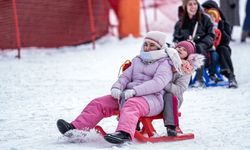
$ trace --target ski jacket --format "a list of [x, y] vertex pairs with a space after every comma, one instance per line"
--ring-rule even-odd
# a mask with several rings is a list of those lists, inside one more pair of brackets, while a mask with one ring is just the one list
[[183, 102], [183, 93], [187, 90], [191, 77], [191, 75], [189, 74], [181, 75], [177, 72], [176, 71], [173, 75], [173, 77], [169, 84], [165, 87], [165, 91], [168, 92], [169, 92], [176, 96], [178, 100], [178, 108], [180, 108]]
[[[206, 15], [202, 13], [201, 16], [201, 20], [198, 24], [197, 32], [196, 33], [194, 38], [193, 36], [193, 41], [195, 42], [196, 48], [196, 52], [200, 54], [207, 55], [208, 51], [210, 51], [213, 45], [213, 41], [215, 37], [215, 34], [213, 29], [213, 25], [209, 17]], [[182, 19], [179, 20], [175, 25], [173, 37], [173, 42], [175, 42], [177, 43], [181, 41], [188, 40], [190, 35], [191, 36], [192, 36], [197, 20], [194, 16], [193, 18], [189, 20], [189, 22], [186, 26], [182, 27]]]
[[124, 71], [122, 75], [120, 75], [118, 80], [113, 84], [112, 88], [117, 88], [123, 91], [127, 89], [134, 89], [136, 93], [135, 96], [143, 97], [145, 99], [149, 106], [150, 110], [149, 109], [149, 114], [146, 116], [151, 116], [159, 114], [163, 109], [163, 101], [164, 87], [169, 83], [172, 78], [172, 74], [173, 74], [171, 69], [170, 60], [169, 59], [165, 57], [157, 60], [151, 63], [146, 63], [138, 56], [132, 60], [132, 65]]

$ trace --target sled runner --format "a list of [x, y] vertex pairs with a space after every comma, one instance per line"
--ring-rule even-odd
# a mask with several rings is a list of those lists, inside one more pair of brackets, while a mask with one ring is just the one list
[[[156, 119], [163, 119], [163, 118], [162, 114], [158, 114], [160, 115], [149, 117], [142, 117], [138, 120], [142, 123], [142, 129], [139, 131], [136, 130], [134, 137], [140, 142], [144, 142], [142, 143], [149, 142], [153, 143], [160, 142], [169, 142], [185, 140], [194, 139], [194, 134], [192, 133], [183, 133], [179, 126], [176, 128], [177, 134], [178, 132], [177, 136], [156, 136], [157, 134], [152, 124], [152, 121]], [[103, 129], [102, 127], [97, 125], [95, 128], [97, 132], [104, 136], [106, 135], [106, 133]], [[177, 115], [181, 116], [181, 112]]]

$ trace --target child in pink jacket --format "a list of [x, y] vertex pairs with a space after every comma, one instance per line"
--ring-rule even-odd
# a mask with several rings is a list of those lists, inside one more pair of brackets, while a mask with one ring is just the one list
[[163, 99], [164, 89], [168, 83], [172, 80], [172, 73], [170, 61], [165, 51], [166, 34], [156, 31], [152, 31], [147, 33], [144, 39], [143, 46], [139, 55], [133, 58], [131, 66], [125, 70], [119, 78], [113, 85], [111, 89], [111, 95], [102, 96], [93, 100], [86, 106], [78, 117], [70, 123], [69, 123], [60, 118], [57, 122], [57, 126], [60, 132], [63, 134], [72, 129], [87, 130], [94, 128], [101, 119], [112, 116], [119, 108], [119, 101], [125, 101], [121, 108], [118, 125], [115, 133], [107, 134], [104, 138], [109, 142], [119, 144], [133, 140], [136, 127], [139, 118], [143, 116], [153, 116], [162, 112], [164, 105]]

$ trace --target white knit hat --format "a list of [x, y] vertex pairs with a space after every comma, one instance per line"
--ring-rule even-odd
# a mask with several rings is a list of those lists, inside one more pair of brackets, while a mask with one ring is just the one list
[[149, 42], [154, 43], [157, 47], [162, 48], [162, 47], [166, 42], [167, 35], [165, 33], [158, 31], [151, 31], [147, 33], [144, 39], [144, 42], [148, 41]]

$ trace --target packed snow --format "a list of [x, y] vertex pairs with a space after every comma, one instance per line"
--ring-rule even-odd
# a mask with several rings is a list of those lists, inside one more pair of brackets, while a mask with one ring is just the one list
[[[238, 40], [230, 44], [233, 50], [232, 55], [236, 76], [239, 86], [237, 89], [229, 89], [226, 87], [211, 87], [203, 89], [196, 89], [190, 88], [184, 95], [184, 102], [180, 110], [182, 114], [180, 118], [180, 125], [183, 131], [187, 133], [195, 133], [195, 139], [177, 142], [145, 143], [134, 142], [121, 145], [116, 145], [108, 143], [99, 135], [93, 130], [87, 133], [85, 137], [78, 133], [78, 138], [70, 139], [62, 136], [59, 132], [56, 126], [57, 119], [62, 118], [68, 121], [72, 121], [93, 98], [109, 94], [111, 85], [116, 81], [120, 65], [127, 59], [131, 59], [138, 54], [142, 43], [142, 38], [137, 38], [129, 37], [119, 41], [116, 37], [108, 35], [97, 41], [95, 51], [90, 44], [71, 47], [64, 47], [56, 49], [30, 48], [22, 49], [21, 59], [14, 58], [17, 52], [12, 50], [2, 51], [0, 53], [0, 150], [21, 150], [25, 149], [40, 150], [59, 150], [86, 149], [90, 150], [103, 149], [122, 149], [149, 150], [153, 149], [160, 150], [166, 149], [191, 150], [215, 149], [222, 150], [245, 150], [250, 149], [250, 80], [250, 66], [249, 51], [250, 41], [243, 43], [239, 43], [241, 27], [235, 27], [233, 37]], [[117, 124], [116, 116], [103, 119], [99, 124], [108, 132], [114, 132]], [[163, 135], [167, 133], [161, 120], [153, 122], [157, 130], [158, 134]], [[244, 11], [245, 1], [241, 1], [241, 18], [244, 18]], [[172, 38], [172, 33], [168, 33], [170, 42]]]

